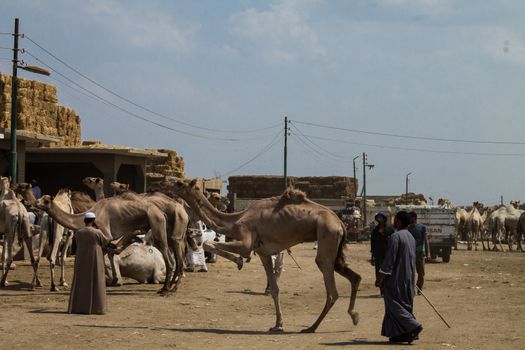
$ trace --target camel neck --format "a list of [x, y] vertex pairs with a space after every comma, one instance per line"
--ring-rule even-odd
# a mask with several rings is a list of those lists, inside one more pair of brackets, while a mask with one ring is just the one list
[[235, 235], [232, 229], [235, 222], [239, 218], [239, 213], [223, 213], [218, 210], [208, 201], [204, 195], [200, 193], [196, 194], [192, 194], [182, 197], [195, 212], [206, 224], [208, 226], [217, 232], [231, 238], [235, 238]]
[[99, 187], [97, 187], [94, 192], [95, 192], [96, 201], [99, 201], [105, 198], [105, 194], [103, 188]]
[[50, 208], [46, 210], [49, 216], [50, 216], [55, 220], [61, 225], [65, 227], [73, 230], [77, 230], [85, 226], [84, 223], [84, 217], [85, 213], [71, 214], [64, 211], [59, 207], [56, 203], [52, 202]]

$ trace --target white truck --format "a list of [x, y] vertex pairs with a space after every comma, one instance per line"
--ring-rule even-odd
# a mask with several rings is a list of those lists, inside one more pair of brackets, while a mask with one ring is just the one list
[[452, 252], [452, 248], [455, 245], [456, 229], [455, 209], [447, 209], [436, 206], [425, 206], [401, 205], [396, 207], [396, 211], [404, 210], [409, 212], [412, 211], [416, 212], [418, 216], [418, 223], [422, 224], [426, 226], [429, 239], [430, 251], [431, 260], [435, 260], [438, 256], [442, 258], [444, 263], [448, 263]]

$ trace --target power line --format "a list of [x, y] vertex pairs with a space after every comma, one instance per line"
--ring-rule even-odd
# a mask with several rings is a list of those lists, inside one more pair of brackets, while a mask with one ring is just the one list
[[351, 162], [352, 160], [348, 158], [329, 151], [322, 147], [318, 144], [314, 142], [309, 138], [297, 127], [291, 123], [293, 128], [298, 131], [300, 134], [299, 138], [301, 136], [307, 141], [312, 145], [323, 152], [329, 156], [336, 158], [339, 160]]
[[221, 177], [226, 176], [228, 176], [233, 173], [241, 169], [255, 160], [271, 149], [276, 144], [278, 140], [281, 135], [281, 131], [279, 131], [270, 142], [269, 144], [268, 144], [259, 152], [253, 157], [236, 168], [232, 170], [222, 174]]
[[247, 130], [224, 130], [212, 128], [203, 127], [179, 120], [173, 118], [152, 110], [148, 108], [136, 103], [129, 99], [105, 87], [99, 83], [85, 75], [78, 70], [55, 55], [33, 40], [27, 35], [24, 36], [35, 45], [59, 62], [85, 79], [99, 87], [114, 96], [142, 110], [162, 118], [168, 120], [190, 127], [202, 130], [225, 133], [253, 133], [266, 130], [275, 128], [281, 125], [278, 124], [267, 127], [257, 129]]
[[316, 160], [321, 161], [329, 160], [335, 162], [341, 162], [338, 160], [336, 160], [325, 155], [321, 153], [317, 150], [313, 148], [309, 145], [303, 140], [302, 140], [301, 136], [292, 131], [292, 135], [297, 136], [296, 140], [297, 140], [299, 145], [310, 155], [314, 157]]
[[79, 88], [85, 91], [97, 99], [108, 105], [121, 111], [135, 118], [157, 126], [166, 129], [179, 133], [190, 136], [206, 139], [210, 139], [224, 141], [240, 141], [239, 139], [227, 138], [221, 138], [217, 137], [200, 135], [185, 131], [177, 129], [171, 127], [146, 118], [141, 116], [126, 109], [122, 107], [117, 105], [82, 86], [76, 82], [58, 71], [32, 54], [26, 49], [25, 52], [39, 62], [44, 65], [55, 73], [59, 75]]
[[514, 145], [525, 145], [525, 142], [505, 141], [474, 140], [462, 139], [453, 139], [432, 137], [428, 137], [408, 135], [396, 134], [363, 130], [338, 127], [331, 126], [314, 123], [298, 121], [294, 121], [294, 123], [323, 128], [364, 134], [383, 136], [400, 138], [409, 139], [426, 140], [430, 141], [449, 142], [465, 143], [484, 144], [491, 144]]
[[335, 139], [331, 138], [323, 137], [311, 135], [305, 135], [311, 138], [316, 139], [334, 142], [373, 147], [388, 149], [400, 150], [407, 151], [413, 151], [429, 153], [443, 154], [464, 155], [489, 156], [498, 156], [521, 157], [525, 157], [525, 154], [513, 153], [501, 153], [479, 152], [466, 152], [454, 151], [436, 150], [426, 149], [412, 148], [392, 146], [388, 146], [375, 144], [361, 143]]

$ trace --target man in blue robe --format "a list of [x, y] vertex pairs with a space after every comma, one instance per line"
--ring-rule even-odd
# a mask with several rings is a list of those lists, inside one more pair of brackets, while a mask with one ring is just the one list
[[382, 286], [384, 294], [385, 313], [383, 321], [381, 334], [389, 338], [390, 342], [405, 342], [412, 343], [418, 336], [422, 329], [422, 325], [416, 320], [413, 314], [414, 282], [415, 277], [416, 247], [415, 241], [411, 233], [406, 229], [410, 222], [410, 217], [406, 211], [400, 211], [395, 215], [394, 225], [397, 231], [392, 234], [388, 241], [387, 252], [378, 274], [376, 281], [376, 286]]

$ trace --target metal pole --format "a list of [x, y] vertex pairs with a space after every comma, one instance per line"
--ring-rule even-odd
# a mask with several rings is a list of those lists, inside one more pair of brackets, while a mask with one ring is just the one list
[[409, 175], [411, 175], [411, 173], [407, 173], [409, 174], [406, 174], [405, 193], [405, 204], [408, 204], [408, 187], [409, 179]]
[[367, 204], [366, 185], [366, 155], [364, 151], [362, 156], [363, 158], [363, 219], [364, 217], [363, 225], [364, 229], [367, 225]]
[[287, 116], [285, 116], [284, 135], [284, 189], [285, 191], [288, 187], [287, 178], [287, 146], [288, 126], [288, 121]]
[[17, 133], [16, 135], [17, 127], [17, 98], [18, 82], [17, 78], [18, 56], [18, 48], [19, 26], [19, 19], [15, 18], [14, 38], [13, 55], [12, 81], [11, 112], [11, 122], [10, 157], [10, 174], [12, 183], [16, 183], [17, 181]]
[[356, 169], [355, 160], [360, 157], [358, 156], [357, 156], [353, 158], [353, 168], [354, 186], [354, 202], [357, 195], [358, 190], [357, 186], [356, 171]]

